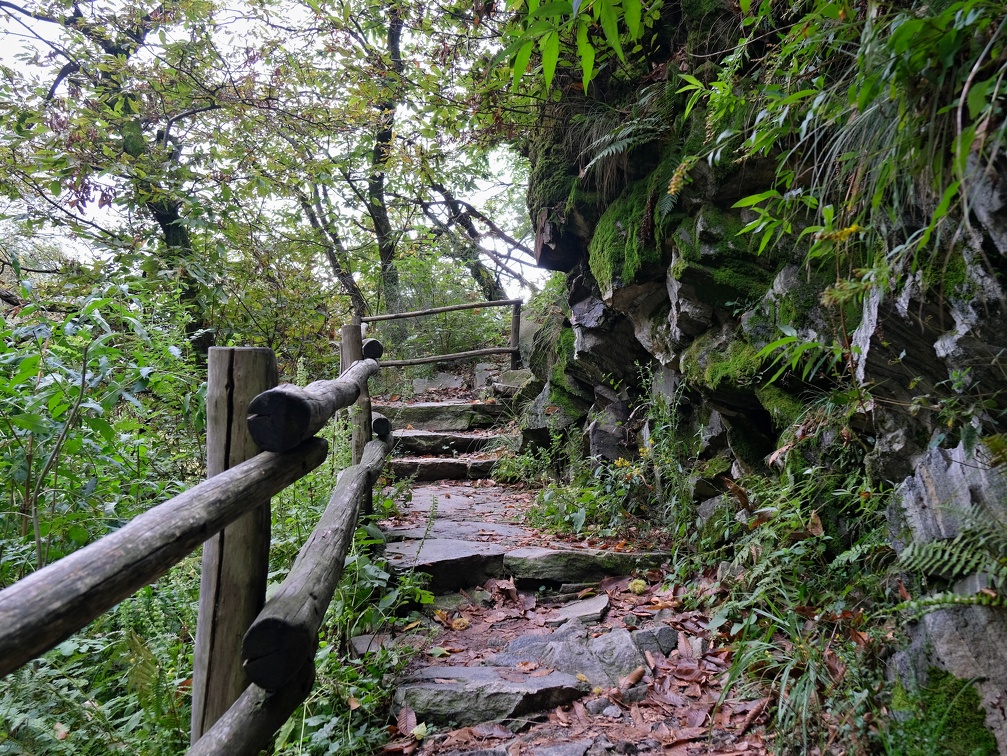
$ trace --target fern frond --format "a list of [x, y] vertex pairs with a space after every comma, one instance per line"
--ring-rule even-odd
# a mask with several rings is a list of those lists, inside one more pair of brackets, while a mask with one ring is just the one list
[[937, 575], [949, 579], [976, 572], [987, 562], [989, 555], [965, 544], [960, 536], [952, 541], [937, 541], [926, 543], [913, 543], [901, 554], [900, 563], [907, 569], [930, 575]]
[[584, 154], [599, 150], [584, 168], [585, 173], [589, 172], [596, 164], [613, 156], [627, 153], [635, 147], [647, 144], [655, 139], [659, 134], [662, 126], [661, 119], [652, 116], [622, 124], [612, 131], [603, 135], [590, 145], [584, 152]]
[[163, 671], [157, 657], [146, 645], [141, 637], [130, 629], [126, 638], [130, 664], [127, 680], [128, 688], [136, 693], [141, 706], [154, 711], [159, 715], [164, 712], [164, 686]]
[[901, 603], [895, 608], [917, 615], [953, 606], [970, 606], [1007, 607], [1007, 596], [988, 592], [981, 592], [970, 595], [965, 595], [952, 592], [943, 592]]
[[655, 205], [655, 213], [659, 220], [664, 220], [674, 209], [678, 202], [678, 195], [674, 195], [663, 193], [660, 197]]

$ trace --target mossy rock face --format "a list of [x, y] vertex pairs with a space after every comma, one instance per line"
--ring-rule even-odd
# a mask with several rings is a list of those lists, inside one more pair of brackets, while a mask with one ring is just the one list
[[778, 270], [785, 264], [775, 255], [758, 255], [753, 251], [751, 237], [739, 234], [745, 222], [742, 217], [707, 204], [701, 210], [692, 222], [680, 226], [673, 234], [671, 242], [675, 252], [668, 276], [693, 291], [695, 297], [709, 306], [735, 310], [763, 298], [771, 287]]
[[927, 683], [917, 691], [910, 693], [900, 684], [896, 686], [890, 705], [899, 723], [893, 726], [889, 737], [898, 739], [902, 754], [919, 754], [932, 753], [932, 745], [940, 742], [940, 753], [952, 756], [993, 756], [999, 752], [996, 740], [986, 727], [985, 714], [980, 696], [969, 681], [961, 680], [942, 670], [932, 667], [927, 672]]
[[655, 242], [653, 234], [653, 204], [648, 181], [638, 181], [622, 196], [608, 207], [598, 222], [588, 247], [590, 270], [605, 296], [609, 295], [614, 285], [634, 283], [641, 274], [661, 264], [662, 255]]
[[780, 431], [792, 426], [805, 411], [805, 404], [798, 399], [775, 385], [766, 385], [758, 387], [755, 391], [756, 396], [761, 404], [771, 416], [775, 428]]
[[[795, 330], [806, 340], [817, 341], [833, 331], [832, 316], [821, 304], [821, 294], [833, 278], [822, 272], [813, 272], [810, 276], [796, 265], [787, 264], [777, 273], [771, 286], [759, 302], [742, 316], [741, 323], [746, 336], [755, 347], [760, 348], [780, 337], [780, 326], [785, 325]], [[860, 319], [858, 315], [847, 323], [854, 323]]]
[[570, 394], [562, 388], [547, 383], [539, 394], [526, 408], [521, 422], [522, 434], [522, 448], [528, 445], [532, 447], [549, 447], [553, 433], [566, 433], [577, 426], [588, 414], [591, 403], [576, 395]]
[[761, 367], [761, 361], [755, 349], [742, 338], [738, 337], [729, 327], [719, 332], [708, 332], [694, 341], [681, 357], [681, 371], [687, 382], [695, 388], [716, 391], [723, 385], [734, 387], [746, 387], [752, 385]]

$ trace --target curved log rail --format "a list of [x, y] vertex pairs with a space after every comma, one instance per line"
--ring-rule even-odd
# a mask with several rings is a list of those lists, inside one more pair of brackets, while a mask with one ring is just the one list
[[351, 544], [361, 506], [379, 474], [390, 449], [389, 438], [368, 442], [361, 463], [347, 469], [342, 473], [326, 508], [314, 530], [300, 551], [286, 578], [266, 604], [244, 636], [242, 647], [243, 666], [249, 679], [264, 689], [273, 690], [288, 686], [305, 665], [312, 665], [318, 645], [318, 631], [343, 571], [344, 561]]
[[28, 576], [0, 592], [0, 676], [5, 675], [52, 648], [133, 593], [157, 579], [206, 540], [258, 504], [265, 497], [271, 497], [321, 464], [326, 458], [328, 443], [321, 439], [315, 439], [286, 454], [261, 454], [212, 478], [134, 518], [122, 528]]
[[[376, 340], [359, 341], [359, 326], [354, 326], [357, 358], [335, 381], [317, 381], [304, 388], [282, 386], [264, 391], [249, 402], [245, 390], [268, 373], [273, 356], [266, 350], [221, 350], [209, 379], [216, 393], [227, 398], [226, 411], [215, 411], [223, 419], [207, 438], [226, 452], [223, 459], [207, 480], [140, 515], [115, 532], [0, 591], [0, 678], [49, 650], [119, 602], [155, 580], [205, 542], [199, 623], [204, 623], [206, 553], [215, 539], [226, 539], [234, 527], [262, 509], [266, 513], [263, 538], [268, 546], [268, 499], [321, 464], [327, 456], [328, 442], [312, 437], [336, 411], [358, 401], [367, 403], [367, 379], [378, 371], [382, 348]], [[391, 448], [391, 423], [376, 413], [365, 428], [380, 438], [364, 445], [361, 461], [341, 473], [327, 507], [286, 578], [245, 632], [239, 657], [246, 678], [232, 694], [219, 681], [229, 645], [201, 650], [201, 638], [215, 636], [215, 623], [233, 623], [233, 618], [207, 614], [211, 625], [197, 628], [195, 658], [203, 660], [203, 697], [214, 704], [202, 710], [197, 728], [195, 682], [192, 756], [255, 756], [268, 747], [276, 732], [310, 693], [315, 677], [314, 660], [320, 626], [338, 582], [360, 513], [369, 507], [371, 489]], [[239, 578], [243, 571], [268, 565], [268, 553], [237, 555], [223, 551], [214, 558], [218, 574]], [[249, 433], [267, 450], [242, 462], [244, 439], [234, 435], [237, 421], [247, 417]], [[247, 592], [251, 601], [257, 589], [236, 579], [229, 591]], [[355, 417], [354, 436], [361, 431]]]
[[[262, 450], [278, 452], [293, 448], [322, 429], [338, 410], [348, 407], [356, 402], [366, 381], [380, 369], [375, 358], [367, 358], [362, 361], [356, 362], [337, 379], [317, 381], [302, 388], [291, 384], [283, 384], [257, 395], [248, 406], [248, 427], [252, 437]], [[372, 348], [371, 353], [377, 351], [379, 357], [381, 352]]]

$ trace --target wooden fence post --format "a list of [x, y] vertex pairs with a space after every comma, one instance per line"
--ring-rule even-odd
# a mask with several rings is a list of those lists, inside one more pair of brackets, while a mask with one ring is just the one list
[[[510, 336], [510, 347], [515, 350], [519, 350], [520, 345], [521, 307], [521, 302], [518, 301], [513, 305], [512, 314]], [[518, 370], [521, 366], [521, 357], [519, 351], [514, 351], [511, 355], [511, 370]]]
[[[267, 497], [260, 506], [205, 542], [203, 549], [199, 605], [195, 644], [192, 695], [191, 743], [195, 743], [231, 705], [248, 685], [240, 655], [242, 637], [264, 604], [270, 541], [270, 506]], [[258, 450], [247, 429], [247, 405], [256, 395], [277, 385], [278, 377], [275, 356], [268, 348], [213, 348], [209, 349], [207, 393], [207, 477], [212, 477], [256, 455]]]
[[[360, 463], [365, 445], [371, 440], [371, 405], [368, 387], [365, 382], [361, 387], [360, 394], [354, 406], [355, 410], [351, 413], [352, 425], [352, 463], [355, 465]], [[354, 323], [341, 327], [341, 372], [347, 370], [355, 362], [363, 359], [363, 343], [361, 331], [361, 324], [358, 319], [354, 317]]]

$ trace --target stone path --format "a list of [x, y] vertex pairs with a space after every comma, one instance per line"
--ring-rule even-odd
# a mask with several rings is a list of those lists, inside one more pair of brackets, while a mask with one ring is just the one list
[[459, 756], [599, 756], [603, 754], [764, 753], [763, 739], [756, 726], [766, 701], [725, 701], [718, 708], [719, 680], [730, 664], [727, 649], [712, 649], [703, 614], [683, 610], [675, 589], [665, 586], [664, 553], [588, 547], [557, 540], [522, 523], [535, 494], [518, 486], [498, 485], [488, 478], [494, 455], [485, 451], [494, 421], [507, 415], [503, 405], [452, 403], [379, 407], [394, 422], [403, 452], [413, 455], [392, 464], [400, 475], [424, 470], [396, 516], [382, 523], [388, 560], [396, 571], [424, 571], [437, 598], [428, 625], [397, 638], [368, 636], [354, 639], [354, 647], [361, 655], [384, 643], [409, 644], [419, 651], [413, 664], [397, 682], [394, 701], [400, 735], [385, 748], [389, 752]]

